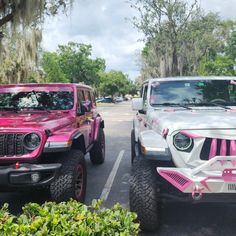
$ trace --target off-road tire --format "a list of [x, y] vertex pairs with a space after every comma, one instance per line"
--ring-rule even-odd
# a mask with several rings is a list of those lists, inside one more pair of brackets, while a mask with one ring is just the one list
[[59, 176], [56, 180], [51, 183], [50, 187], [50, 191], [52, 200], [58, 202], [67, 201], [72, 198], [80, 202], [84, 202], [85, 198], [87, 178], [86, 163], [84, 158], [84, 154], [79, 150], [71, 150], [68, 152], [62, 153], [59, 161], [62, 165]]
[[135, 136], [134, 129], [132, 129], [131, 134], [131, 164], [133, 164], [134, 159], [136, 155], [135, 154]]
[[104, 131], [101, 127], [99, 130], [98, 139], [94, 144], [90, 152], [90, 159], [92, 163], [92, 164], [97, 165], [102, 164], [104, 162], [105, 158], [105, 136]]
[[135, 158], [132, 168], [132, 172], [130, 182], [130, 191], [129, 195], [130, 201], [130, 210], [137, 213], [141, 229], [147, 231], [152, 231], [157, 230], [160, 224], [160, 217], [161, 201], [158, 197], [158, 193], [157, 176], [154, 164], [150, 161]]

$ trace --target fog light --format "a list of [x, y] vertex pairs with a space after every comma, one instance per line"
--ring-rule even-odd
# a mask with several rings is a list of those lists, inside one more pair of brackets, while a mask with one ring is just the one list
[[31, 177], [32, 182], [36, 183], [39, 182], [40, 178], [40, 174], [36, 172], [37, 173], [33, 173], [32, 172]]

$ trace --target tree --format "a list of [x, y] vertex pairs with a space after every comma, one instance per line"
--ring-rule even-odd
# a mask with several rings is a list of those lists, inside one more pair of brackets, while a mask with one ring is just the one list
[[129, 80], [127, 75], [120, 71], [111, 70], [110, 72], [104, 72], [100, 74], [101, 76], [101, 82], [98, 89], [101, 95], [106, 96], [110, 96], [114, 97], [115, 94], [123, 95], [123, 96], [131, 91], [132, 91], [132, 86], [130, 81]]
[[236, 23], [235, 21], [223, 21], [221, 25], [221, 34], [218, 34], [221, 36], [222, 46], [219, 50], [214, 52], [202, 59], [198, 72], [201, 75], [229, 76], [236, 75], [235, 67], [236, 61]]
[[70, 82], [69, 78], [67, 78], [60, 67], [59, 62], [59, 58], [57, 54], [55, 53], [48, 52], [44, 52], [43, 55], [42, 62], [42, 66], [46, 75], [46, 79], [45, 77], [46, 82]]
[[[225, 49], [225, 54], [231, 58], [231, 59], [235, 61], [236, 59], [236, 31], [232, 31], [232, 32], [229, 39], [228, 40], [227, 45]], [[236, 22], [234, 22], [235, 24], [234, 26], [236, 27]]]
[[218, 55], [214, 60], [210, 60], [202, 63], [199, 69], [199, 74], [205, 76], [232, 76], [236, 74], [234, 69], [234, 65], [235, 63], [233, 59], [228, 56], [222, 56]]
[[[31, 69], [37, 65], [38, 55], [38, 50], [42, 37], [42, 25], [45, 19], [45, 15], [49, 15], [53, 16], [61, 11], [66, 11], [67, 7], [72, 5], [73, 0], [39, 0], [35, 1], [29, 0], [0, 0], [0, 64], [10, 64], [10, 67], [5, 69], [2, 68], [0, 72], [2, 76], [0, 81], [5, 83], [14, 82], [24, 82], [28, 76]], [[15, 54], [21, 56], [15, 58]], [[8, 72], [12, 68], [13, 72]]]
[[75, 42], [70, 42], [66, 45], [59, 45], [57, 52], [52, 53], [50, 52], [44, 52], [42, 59], [42, 66], [47, 76], [47, 80], [53, 82], [70, 82], [76, 83], [83, 82], [89, 85], [96, 86], [100, 83], [100, 72], [103, 72], [105, 69], [105, 60], [101, 58], [97, 58], [93, 59], [91, 58], [92, 50], [92, 46], [90, 45], [74, 43]]
[[71, 5], [73, 1], [71, 0], [36, 0], [38, 1], [26, 0], [23, 1], [19, 0], [0, 0], [0, 27], [4, 26], [5, 25], [10, 22], [10, 23], [14, 25], [14, 27], [21, 26], [25, 27], [26, 26], [32, 26], [33, 24], [37, 24], [43, 20], [43, 18], [44, 14], [53, 15], [57, 14], [61, 9], [64, 10], [66, 9], [68, 5]]
[[217, 39], [215, 36], [215, 30], [220, 22], [217, 14], [210, 13], [206, 15], [204, 13], [199, 7], [197, 0], [195, 0], [190, 6], [185, 0], [130, 0], [131, 6], [137, 9], [140, 14], [140, 18], [134, 18], [134, 25], [144, 33], [146, 45], [142, 53], [143, 65], [143, 73], [149, 77], [168, 76], [175, 76], [188, 74], [196, 74], [198, 66], [201, 60], [211, 49], [217, 45]]

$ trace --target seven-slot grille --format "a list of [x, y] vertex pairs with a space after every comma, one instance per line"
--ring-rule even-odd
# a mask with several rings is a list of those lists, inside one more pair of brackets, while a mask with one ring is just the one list
[[203, 160], [208, 160], [214, 157], [215, 156], [231, 156], [236, 155], [236, 141], [234, 140], [230, 140], [211, 138], [206, 138], [200, 154], [200, 159]]
[[22, 155], [32, 152], [24, 148], [23, 141], [24, 135], [26, 134], [18, 133], [10, 133], [6, 134], [0, 134], [0, 157], [9, 156], [7, 157], [14, 156]]

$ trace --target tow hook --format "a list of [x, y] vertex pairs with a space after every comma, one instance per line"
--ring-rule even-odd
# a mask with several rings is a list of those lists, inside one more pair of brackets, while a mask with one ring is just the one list
[[192, 198], [195, 200], [200, 200], [202, 197], [202, 191], [204, 188], [203, 187], [199, 187], [197, 184], [193, 189], [192, 194]]

